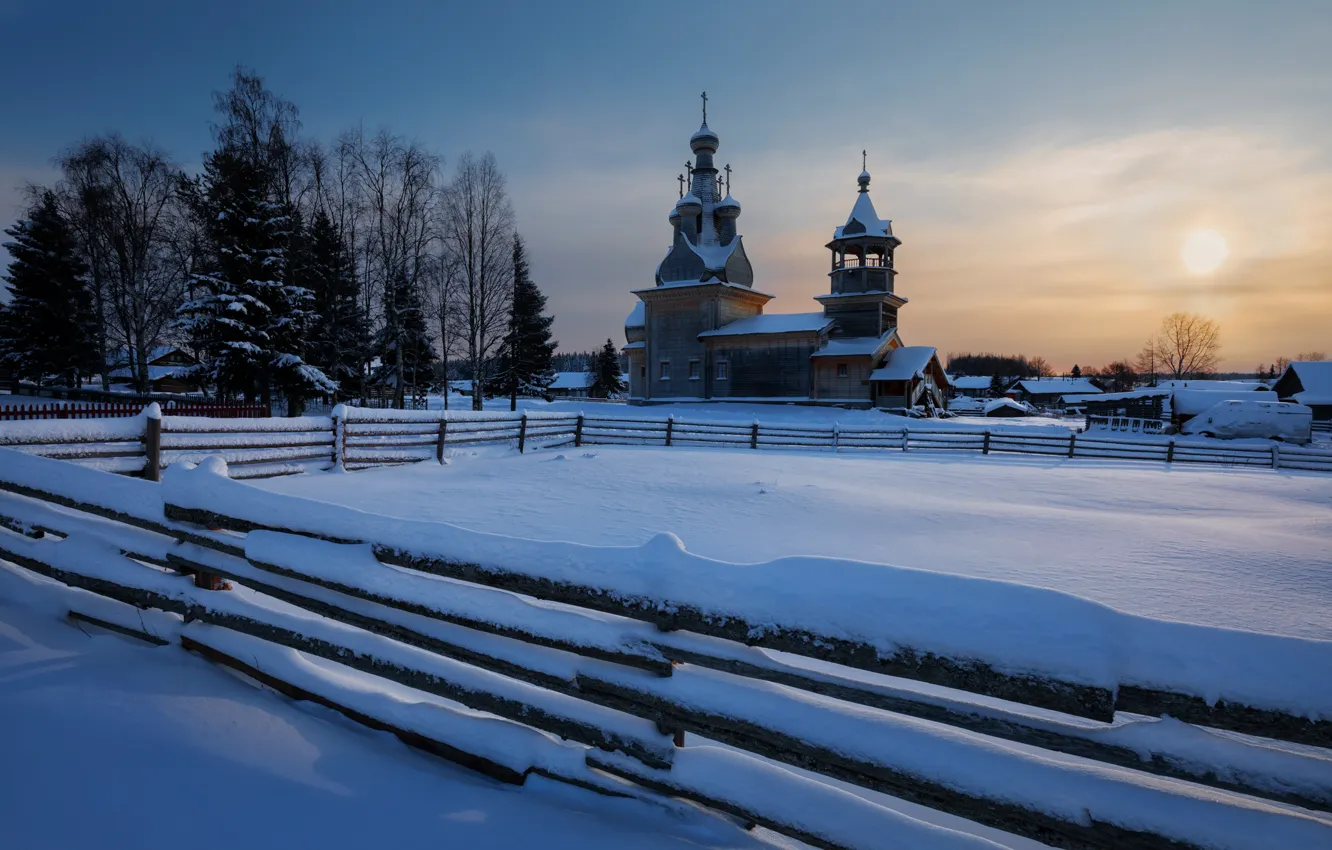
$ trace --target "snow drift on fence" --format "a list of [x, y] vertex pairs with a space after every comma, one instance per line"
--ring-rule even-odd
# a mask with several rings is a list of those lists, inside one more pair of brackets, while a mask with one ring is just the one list
[[143, 439], [145, 431], [145, 418], [142, 414], [134, 417], [73, 420], [45, 420], [6, 422], [0, 429], [0, 445], [15, 444], [86, 442], [137, 442]]
[[33, 490], [51, 494], [67, 500], [83, 503], [138, 519], [164, 524], [161, 488], [154, 482], [130, 477], [109, 475], [102, 471], [59, 460], [29, 455], [9, 449], [0, 449], [0, 480]]
[[196, 469], [172, 468], [164, 477], [163, 496], [171, 505], [212, 511], [254, 523], [340, 539], [352, 538], [419, 555], [597, 588], [614, 599], [655, 599], [657, 606], [690, 605], [717, 617], [735, 616], [759, 627], [800, 628], [825, 636], [870, 644], [887, 656], [905, 647], [974, 659], [1005, 673], [1054, 676], [1065, 681], [1108, 688], [1127, 684], [1192, 693], [1212, 703], [1224, 699], [1319, 719], [1332, 719], [1332, 677], [1312, 673], [1332, 669], [1332, 643], [1136, 617], [1070, 594], [1011, 583], [846, 560], [796, 556], [760, 564], [729, 564], [688, 553], [675, 535], [663, 534], [638, 547], [601, 547], [531, 540], [470, 531], [446, 524], [393, 519], [335, 505], [262, 491], [225, 478], [225, 465], [217, 461]]

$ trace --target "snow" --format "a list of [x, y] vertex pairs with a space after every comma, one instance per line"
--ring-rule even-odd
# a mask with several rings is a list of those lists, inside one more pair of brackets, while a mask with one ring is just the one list
[[1026, 379], [1018, 381], [1010, 388], [1020, 388], [1033, 395], [1078, 394], [1099, 394], [1103, 392], [1089, 380], [1084, 378], [1043, 378], [1039, 379]]
[[728, 193], [716, 206], [717, 209], [730, 208], [740, 209], [741, 204]]
[[905, 381], [924, 376], [931, 360], [936, 356], [936, 349], [932, 347], [918, 346], [904, 346], [892, 350], [883, 366], [873, 371], [870, 376], [871, 381]]
[[1031, 406], [1006, 398], [992, 399], [985, 402], [982, 409], [983, 414], [988, 417], [994, 415], [1016, 415], [1025, 416], [1031, 413]]
[[686, 239], [685, 244], [703, 261], [705, 269], [709, 271], [718, 271], [724, 269], [732, 253], [741, 242], [739, 237], [722, 246], [714, 242], [701, 241], [699, 244], [695, 244]]
[[[189, 372], [198, 367], [182, 365], [158, 366], [150, 364], [147, 368], [147, 380], [154, 381], [165, 378], [171, 378]], [[129, 368], [118, 368], [107, 373], [112, 378], [129, 379], [133, 377]]]
[[4, 422], [0, 427], [0, 445], [51, 443], [71, 442], [75, 440], [93, 442], [122, 442], [143, 440], [145, 432], [145, 420], [148, 409], [158, 407], [154, 402], [140, 416], [70, 420], [39, 420]]
[[[409, 749], [385, 733], [368, 731], [319, 706], [291, 701], [172, 646], [155, 648], [94, 628], [60, 621], [71, 606], [114, 621], [101, 607], [122, 606], [0, 565], [0, 726], [24, 733], [9, 737], [0, 766], [0, 817], [7, 846], [30, 848], [87, 846], [115, 850], [154, 850], [178, 847], [184, 834], [196, 850], [314, 846], [334, 850], [371, 847], [577, 848], [581, 850], [772, 847], [771, 832], [744, 833], [720, 818], [668, 802], [604, 798], [533, 775], [522, 789], [503, 786], [457, 766]], [[424, 694], [376, 681], [374, 692], [365, 688], [366, 677], [332, 663], [270, 648], [260, 667], [286, 657], [285, 676], [301, 672], [313, 691], [332, 682], [354, 707], [393, 711], [391, 718], [445, 736], [449, 723], [467, 731], [467, 745], [480, 747], [500, 734], [511, 735], [511, 751], [551, 752], [542, 735], [464, 709]], [[201, 804], [163, 804], [164, 781]], [[129, 610], [137, 627], [140, 615], [158, 629], [177, 617]], [[236, 636], [234, 650], [248, 661], [260, 642]], [[223, 801], [221, 810], [205, 801]]]
[[691, 192], [679, 198], [676, 205], [677, 208], [689, 205], [694, 205], [701, 206], [702, 204], [701, 200]]
[[951, 379], [952, 384], [955, 388], [963, 390], [988, 390], [992, 382], [992, 377], [988, 376], [959, 376]]
[[852, 210], [844, 226], [836, 228], [834, 234], [834, 239], [840, 239], [844, 237], [845, 227], [854, 221], [858, 221], [866, 228], [863, 233], [847, 234], [847, 237], [867, 236], [884, 238], [892, 236], [891, 220], [883, 220], [878, 217], [868, 192], [860, 192], [857, 197]]
[[1307, 405], [1332, 405], [1332, 361], [1320, 361], [1316, 362], [1292, 362], [1287, 367], [1287, 371], [1294, 372], [1300, 383], [1302, 390], [1293, 395], [1294, 400]]
[[645, 303], [640, 301], [635, 304], [630, 313], [627, 317], [625, 323], [625, 328], [639, 328], [645, 326]]
[[809, 313], [779, 314], [760, 314], [736, 320], [714, 330], [709, 330], [698, 334], [699, 338], [754, 334], [776, 334], [801, 332], [812, 333], [822, 332], [833, 324], [821, 311]]
[[1187, 434], [1209, 434], [1223, 439], [1242, 438], [1277, 438], [1298, 443], [1308, 443], [1311, 437], [1312, 409], [1303, 405], [1269, 401], [1228, 400], [1220, 402], [1188, 420], [1180, 429]]
[[508, 450], [453, 450], [450, 466], [424, 465], [345, 476], [315, 475], [259, 482], [262, 490], [300, 495], [403, 518], [446, 522], [479, 531], [588, 544], [635, 547], [666, 531], [678, 535], [693, 553], [724, 561], [751, 563], [791, 556], [815, 556], [890, 563], [958, 575], [1008, 580], [1072, 593], [1136, 615], [1332, 641], [1332, 587], [1326, 580], [1326, 553], [1332, 546], [1332, 528], [1326, 521], [1332, 477], [1310, 473], [1255, 471], [991, 455], [984, 463], [964, 462], [951, 455], [891, 452], [879, 455], [599, 446], [553, 458], [549, 452], [518, 455]]
[[1278, 402], [1277, 394], [1271, 391], [1237, 390], [1227, 390], [1212, 388], [1204, 389], [1175, 389], [1171, 397], [1171, 409], [1175, 414], [1193, 416], [1203, 413], [1222, 401], [1233, 400]]
[[1176, 379], [1158, 381], [1158, 388], [1177, 389], [1191, 389], [1236, 392], [1243, 392], [1265, 390], [1269, 388], [1269, 384], [1265, 382], [1252, 381]]
[[597, 588], [620, 599], [648, 598], [660, 605], [687, 605], [715, 616], [737, 616], [760, 627], [767, 624], [870, 644], [886, 655], [906, 647], [980, 661], [1007, 673], [1040, 675], [1086, 685], [1112, 688], [1119, 683], [1178, 690], [1213, 701], [1222, 697], [1251, 705], [1332, 718], [1332, 680], [1305, 679], [1293, 673], [1332, 664], [1332, 642], [1260, 634], [1137, 618], [1077, 596], [1028, 586], [858, 561], [811, 557], [788, 557], [757, 564], [728, 563], [690, 553], [675, 534], [660, 533], [638, 547], [605, 547], [527, 540], [500, 534], [483, 534], [447, 524], [397, 520], [318, 502], [287, 499], [205, 471], [171, 468], [163, 478], [164, 497], [173, 505], [210, 509], [261, 524], [281, 515], [284, 528], [363, 540], [410, 553]]
[[[24, 454], [10, 449], [0, 449], [0, 480], [153, 522], [163, 522], [161, 488], [153, 482], [131, 477], [107, 474], [100, 470], [65, 461]], [[68, 424], [40, 422], [35, 424]]]
[[581, 390], [594, 385], [596, 376], [588, 372], [556, 372], [555, 377], [549, 387], [550, 389], [571, 390]]
[[886, 346], [890, 338], [897, 333], [896, 329], [891, 329], [879, 337], [852, 337], [830, 338], [824, 346], [813, 353], [812, 357], [823, 357], [870, 356], [874, 355]]

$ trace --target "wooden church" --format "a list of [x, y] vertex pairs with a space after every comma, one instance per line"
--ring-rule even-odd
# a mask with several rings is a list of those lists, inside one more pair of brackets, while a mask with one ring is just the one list
[[637, 404], [707, 401], [796, 403], [889, 408], [920, 406], [940, 410], [949, 394], [947, 379], [934, 348], [905, 345], [899, 334], [898, 313], [908, 300], [895, 293], [894, 252], [902, 242], [892, 234], [891, 220], [879, 219], [869, 195], [870, 174], [862, 169], [851, 213], [826, 246], [831, 253], [829, 292], [814, 297], [823, 309], [807, 313], [764, 313], [773, 296], [754, 288], [754, 272], [737, 228], [742, 206], [729, 194], [729, 170], [723, 180], [714, 162], [720, 139], [707, 125], [705, 95], [703, 124], [689, 140], [694, 159], [687, 176], [681, 174], [681, 195], [667, 217], [673, 230], [672, 246], [656, 269], [654, 286], [633, 291], [639, 300], [626, 321], [629, 401]]

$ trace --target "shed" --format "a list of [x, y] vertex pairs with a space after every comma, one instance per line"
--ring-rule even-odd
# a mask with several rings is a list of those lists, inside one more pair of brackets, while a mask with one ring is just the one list
[[989, 396], [993, 378], [989, 376], [960, 376], [950, 379], [956, 396], [964, 396], [974, 398], [983, 398]]
[[[199, 365], [197, 359], [183, 349], [167, 346], [153, 348], [148, 354], [147, 375], [150, 392], [178, 394], [194, 392], [199, 389], [198, 383], [190, 379], [190, 373]], [[134, 371], [131, 367], [131, 353], [122, 349], [115, 354], [108, 376], [112, 384], [133, 384]]]
[[1086, 378], [1038, 378], [1019, 380], [1007, 391], [1019, 400], [1042, 406], [1056, 406], [1064, 395], [1094, 395], [1102, 393], [1101, 389]]
[[1023, 417], [1031, 415], [1030, 407], [1013, 399], [1004, 398], [988, 401], [984, 407], [983, 414], [987, 417]]
[[556, 398], [589, 398], [589, 392], [595, 381], [595, 374], [588, 372], [556, 372], [554, 379], [548, 388], [550, 396]]
[[1300, 403], [1312, 409], [1314, 419], [1319, 421], [1332, 420], [1332, 361], [1303, 361], [1289, 363], [1272, 388], [1280, 400]]
[[926, 346], [902, 346], [891, 350], [883, 364], [870, 373], [871, 393], [875, 406], [880, 408], [912, 407], [920, 403], [937, 408], [944, 408], [949, 383], [935, 348]]

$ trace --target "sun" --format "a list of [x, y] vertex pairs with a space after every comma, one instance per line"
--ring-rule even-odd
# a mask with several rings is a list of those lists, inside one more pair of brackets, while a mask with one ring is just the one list
[[1194, 275], [1207, 275], [1217, 270], [1225, 261], [1229, 255], [1229, 247], [1223, 236], [1214, 230], [1202, 229], [1190, 233], [1186, 239], [1181, 250], [1181, 259], [1187, 271]]

